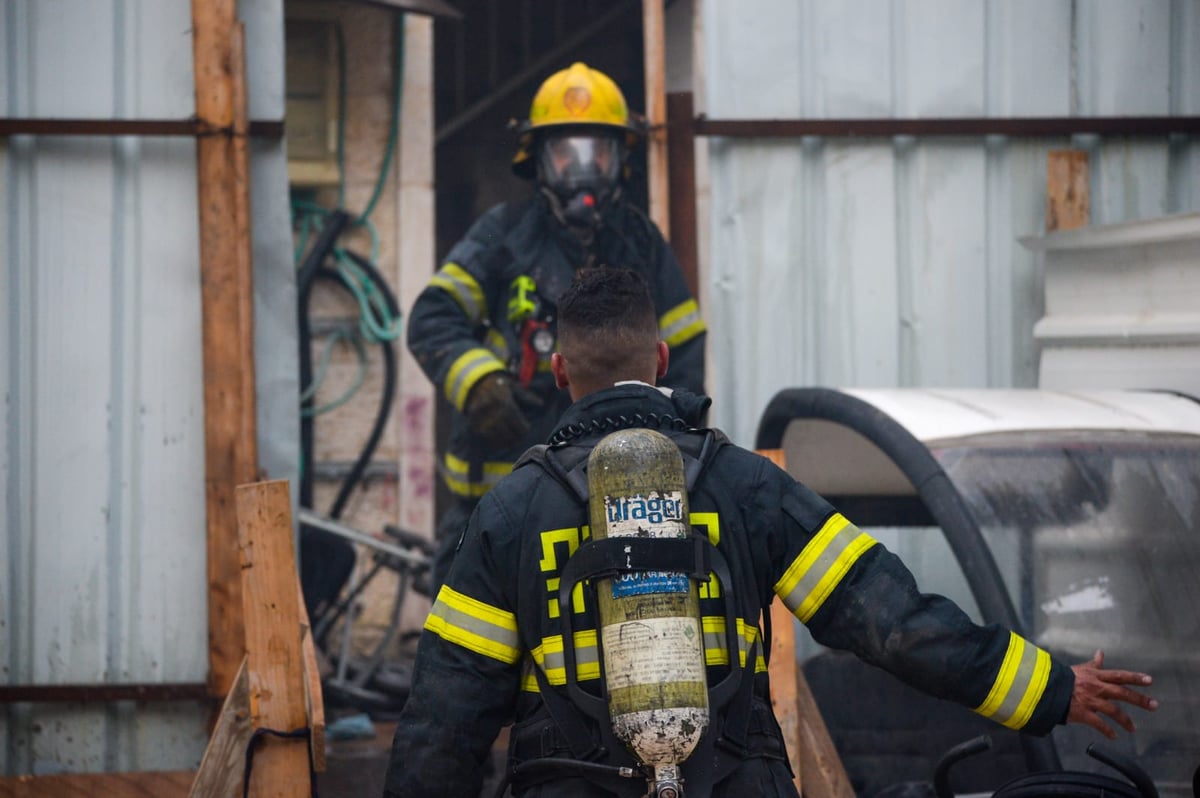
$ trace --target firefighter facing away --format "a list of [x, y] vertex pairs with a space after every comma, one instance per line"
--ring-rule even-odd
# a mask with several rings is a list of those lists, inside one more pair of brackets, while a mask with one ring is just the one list
[[[1134, 727], [1121, 702], [1153, 711], [1158, 703], [1131, 687], [1151, 684], [1147, 674], [1105, 668], [1101, 651], [1090, 661], [1070, 667], [1005, 627], [976, 625], [949, 598], [920, 592], [905, 564], [825, 501], [765, 458], [731, 443], [719, 431], [697, 427], [706, 399], [652, 385], [667, 372], [669, 348], [660, 338], [656, 312], [644, 281], [631, 270], [585, 270], [560, 299], [554, 377], [575, 401], [558, 423], [548, 446], [534, 447], [479, 503], [420, 639], [411, 694], [396, 727], [385, 796], [465, 796], [479, 794], [482, 763], [501, 725], [512, 721], [508, 768], [515, 794], [527, 796], [642, 796], [648, 784], [627, 748], [613, 739], [611, 718], [595, 711], [597, 696], [613, 691], [614, 663], [603, 612], [605, 581], [582, 579], [597, 572], [575, 564], [599, 561], [595, 511], [590, 515], [581, 474], [613, 435], [653, 429], [674, 441], [684, 465], [690, 541], [712, 549], [702, 570], [676, 565], [674, 571], [715, 576], [695, 579], [709, 719], [707, 733], [681, 771], [687, 796], [796, 796], [780, 731], [770, 706], [764, 637], [758, 622], [775, 595], [827, 647], [848, 651], [932, 696], [956, 702], [1006, 726], [1039, 736], [1066, 722], [1084, 723], [1115, 737], [1104, 716], [1132, 733]], [[628, 671], [657, 662], [661, 652], [648, 645], [622, 666]], [[620, 777], [623, 766], [641, 778]]]
[[519, 147], [511, 168], [518, 176], [535, 181], [537, 190], [525, 199], [500, 204], [481, 216], [454, 247], [410, 311], [406, 343], [420, 365], [455, 410], [440, 468], [454, 502], [438, 522], [439, 551], [434, 567], [434, 582], [440, 584], [474, 504], [510, 469], [517, 456], [529, 446], [545, 442], [553, 424], [569, 404], [569, 397], [555, 386], [549, 362], [556, 345], [556, 304], [579, 267], [619, 264], [639, 271], [652, 288], [660, 334], [673, 347], [673, 367], [667, 385], [703, 391], [705, 326], [676, 259], [657, 227], [623, 196], [628, 154], [641, 138], [618, 85], [602, 73], [577, 62], [547, 78], [535, 95], [528, 118], [519, 128]]

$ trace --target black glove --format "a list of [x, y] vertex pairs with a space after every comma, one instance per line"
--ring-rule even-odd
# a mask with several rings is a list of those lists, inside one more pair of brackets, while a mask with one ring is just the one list
[[508, 449], [521, 441], [529, 431], [530, 424], [525, 418], [514, 394], [514, 388], [518, 388], [511, 375], [504, 372], [492, 372], [481, 379], [472, 389], [468, 397], [464, 410], [470, 428], [497, 449]]

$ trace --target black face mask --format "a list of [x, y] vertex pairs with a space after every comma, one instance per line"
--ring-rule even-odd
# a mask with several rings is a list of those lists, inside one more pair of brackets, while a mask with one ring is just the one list
[[598, 225], [602, 209], [617, 195], [624, 158], [624, 149], [619, 136], [609, 133], [579, 133], [549, 134], [537, 146], [537, 163], [539, 181], [556, 202], [557, 210], [566, 224], [579, 227], [594, 228]]

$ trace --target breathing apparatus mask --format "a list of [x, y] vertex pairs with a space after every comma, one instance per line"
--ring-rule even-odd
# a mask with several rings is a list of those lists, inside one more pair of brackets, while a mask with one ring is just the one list
[[622, 136], [618, 132], [586, 130], [545, 133], [537, 144], [537, 173], [539, 182], [563, 222], [572, 227], [593, 230], [599, 226], [603, 210], [618, 196], [625, 155]]

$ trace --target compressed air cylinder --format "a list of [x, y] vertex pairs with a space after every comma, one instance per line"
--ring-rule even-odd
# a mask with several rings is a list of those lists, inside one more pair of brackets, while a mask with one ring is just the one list
[[[669, 572], [637, 572], [599, 581], [596, 590], [605, 675], [614, 732], [640, 762], [657, 768], [683, 762], [692, 752], [708, 726], [708, 698], [697, 585], [685, 574]], [[676, 445], [661, 433], [643, 428], [614, 432], [600, 441], [590, 455], [588, 464], [590, 532], [595, 539], [627, 537], [689, 537], [688, 505], [682, 457]]]

